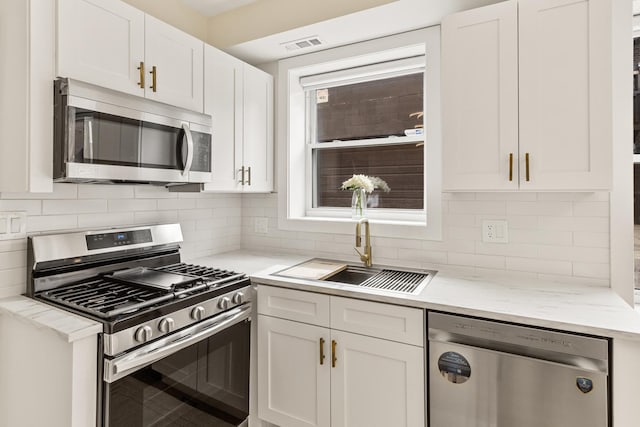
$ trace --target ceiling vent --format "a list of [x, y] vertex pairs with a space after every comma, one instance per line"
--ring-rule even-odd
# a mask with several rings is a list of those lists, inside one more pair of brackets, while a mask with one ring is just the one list
[[287, 51], [291, 51], [313, 47], [318, 46], [323, 44], [319, 37], [315, 36], [312, 36], [293, 41], [283, 43], [280, 45], [284, 46]]

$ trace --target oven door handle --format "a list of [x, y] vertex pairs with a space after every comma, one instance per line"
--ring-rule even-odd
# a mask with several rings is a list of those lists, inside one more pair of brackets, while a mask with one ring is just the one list
[[206, 320], [186, 329], [170, 335], [115, 359], [104, 361], [104, 373], [103, 377], [105, 382], [111, 383], [127, 375], [196, 343], [234, 325], [250, 318], [251, 304], [246, 304]]

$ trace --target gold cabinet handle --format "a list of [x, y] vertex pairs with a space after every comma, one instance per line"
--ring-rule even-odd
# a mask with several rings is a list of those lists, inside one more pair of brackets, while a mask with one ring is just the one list
[[509, 156], [509, 181], [513, 181], [513, 153], [510, 153]]
[[530, 181], [530, 170], [529, 153], [525, 153], [525, 179], [527, 182]]
[[245, 167], [243, 166], [242, 165], [241, 169], [237, 170], [239, 171], [241, 175], [240, 184], [244, 186], [245, 184], [244, 175], [245, 177]]
[[332, 353], [332, 367], [335, 368], [337, 359], [336, 356], [336, 346], [337, 344], [335, 340], [332, 340], [332, 349], [331, 347]]
[[139, 74], [140, 80], [138, 84], [142, 90], [143, 88], [144, 90], [145, 82], [145, 73], [144, 62], [140, 60], [139, 67], [136, 68], [139, 70]]
[[152, 71], [151, 69], [150, 73], [152, 76], [152, 84], [150, 87], [154, 93], [155, 92], [157, 91], [157, 68], [156, 66], [152, 66]]
[[250, 186], [251, 184], [251, 167], [249, 167], [247, 168], [248, 176], [247, 185]]
[[324, 346], [325, 342], [324, 338], [320, 338], [319, 342], [320, 358], [320, 365], [323, 365], [324, 363], [325, 356], [324, 351]]

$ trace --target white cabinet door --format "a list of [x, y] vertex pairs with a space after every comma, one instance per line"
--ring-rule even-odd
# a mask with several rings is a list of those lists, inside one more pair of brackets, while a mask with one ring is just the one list
[[238, 165], [242, 164], [242, 66], [242, 62], [236, 58], [209, 45], [205, 45], [205, 59], [204, 112], [211, 115], [213, 120], [212, 151], [212, 182], [205, 184], [205, 191], [241, 191], [241, 186]]
[[154, 100], [196, 111], [203, 112], [204, 68], [204, 42], [149, 15], [145, 15], [145, 53], [146, 83], [145, 96]]
[[[520, 118], [521, 188], [540, 190], [593, 190], [610, 188], [612, 167], [611, 126], [611, 72], [610, 51], [611, 47], [610, 0], [519, 0], [519, 24], [520, 46], [519, 56], [520, 90]], [[527, 152], [529, 156], [529, 180], [526, 179], [526, 166], [523, 162]]]
[[0, 51], [4, 60], [0, 70], [0, 192], [51, 192], [53, 187], [52, 176], [53, 152], [53, 81], [55, 77], [55, 0], [1, 0], [0, 5]]
[[445, 190], [505, 190], [518, 188], [518, 55], [517, 2], [512, 0], [444, 17], [442, 23], [442, 50], [443, 166], [443, 186]]
[[[330, 427], [330, 371], [331, 367], [329, 333], [329, 329], [262, 315], [258, 315], [258, 411], [259, 418], [282, 427]], [[325, 358], [320, 362], [320, 352], [321, 340], [323, 340]]]
[[237, 192], [269, 192], [273, 190], [273, 169], [274, 157], [273, 134], [273, 77], [268, 74], [210, 46], [205, 47], [205, 112], [213, 116], [213, 181], [205, 185], [204, 191]]
[[336, 344], [336, 362], [331, 374], [331, 411], [332, 427], [425, 427], [424, 367], [424, 348], [350, 333], [332, 330], [331, 337]]
[[144, 60], [144, 40], [145, 16], [143, 12], [119, 0], [58, 0], [57, 49], [57, 76], [73, 78], [127, 93], [143, 96], [144, 91], [140, 84], [139, 64]]
[[245, 63], [244, 68], [243, 113], [243, 165], [245, 169], [245, 179], [244, 192], [268, 192], [273, 190], [273, 79], [270, 75]]

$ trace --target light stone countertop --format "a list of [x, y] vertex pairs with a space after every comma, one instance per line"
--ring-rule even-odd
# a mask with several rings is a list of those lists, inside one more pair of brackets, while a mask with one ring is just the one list
[[426, 287], [417, 295], [407, 295], [394, 292], [365, 289], [356, 286], [275, 276], [277, 272], [306, 260], [309, 256], [293, 255], [267, 255], [251, 252], [239, 251], [193, 260], [194, 263], [231, 269], [247, 273], [255, 283], [389, 303], [469, 315], [536, 326], [604, 336], [640, 340], [640, 313], [630, 306], [610, 288], [493, 276], [488, 274], [463, 274], [459, 272], [440, 270]]
[[8, 315], [32, 324], [38, 328], [46, 328], [51, 330], [58, 334], [62, 339], [70, 343], [98, 333], [102, 332], [103, 328], [101, 323], [73, 314], [55, 307], [24, 296], [16, 296], [0, 299], [0, 315]]
[[[497, 277], [484, 274], [462, 274], [458, 272], [440, 270], [425, 288], [416, 296], [387, 291], [364, 289], [356, 286], [289, 278], [272, 274], [309, 259], [308, 255], [282, 254], [268, 254], [246, 251], [235, 251], [187, 261], [186, 262], [248, 273], [254, 283], [270, 285], [315, 292], [468, 315], [589, 334], [640, 340], [640, 312], [633, 309], [609, 288]], [[50, 328], [70, 343], [102, 331], [102, 324], [23, 296], [0, 299], [0, 313], [16, 316], [39, 327]]]

